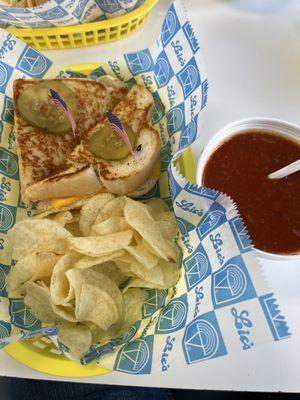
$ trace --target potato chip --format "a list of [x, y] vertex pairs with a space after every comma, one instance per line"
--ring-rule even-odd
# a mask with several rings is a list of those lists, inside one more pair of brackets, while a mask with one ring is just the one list
[[64, 254], [68, 246], [67, 239], [72, 236], [69, 232], [58, 223], [47, 219], [40, 220], [36, 219], [31, 219], [18, 222], [9, 232], [9, 237], [12, 241], [13, 245], [13, 257], [18, 260], [26, 254], [34, 252], [50, 252], [58, 254]]
[[75, 312], [74, 307], [73, 305], [58, 306], [52, 303], [52, 308], [55, 314], [62, 319], [71, 322], [76, 322], [75, 316]]
[[74, 289], [75, 293], [75, 316], [78, 321], [91, 321], [102, 329], [106, 330], [114, 323], [118, 320], [122, 312], [122, 295], [119, 289], [112, 280], [103, 274], [89, 269], [70, 269], [66, 274], [69, 280], [70, 284]]
[[108, 219], [114, 216], [118, 216], [122, 217], [123, 215], [123, 211], [125, 204], [125, 198], [126, 197], [122, 196], [121, 197], [117, 197], [107, 203], [99, 213], [95, 221], [95, 225]]
[[35, 281], [45, 279], [50, 277], [52, 273], [54, 267], [61, 257], [53, 253], [43, 252], [41, 253], [32, 253], [26, 255], [17, 262], [15, 266], [12, 267], [6, 281], [6, 288], [8, 292], [9, 297], [20, 297], [22, 290], [22, 285], [29, 281]]
[[153, 217], [159, 213], [169, 211], [168, 208], [167, 204], [161, 199], [159, 198], [152, 198], [148, 200], [145, 203], [147, 206], [150, 213]]
[[68, 211], [64, 211], [53, 214], [48, 217], [50, 220], [58, 222], [60, 225], [64, 227], [65, 225], [70, 223], [73, 222], [73, 216], [71, 212], [67, 210]]
[[134, 260], [130, 265], [130, 269], [134, 275], [144, 280], [154, 284], [160, 286], [164, 284], [163, 274], [161, 268], [159, 264], [150, 269], [145, 268], [145, 266], [141, 264]]
[[126, 282], [127, 278], [121, 271], [118, 267], [115, 262], [111, 261], [108, 261], [101, 264], [96, 265], [92, 267], [92, 270], [103, 274], [112, 280], [118, 287]]
[[55, 323], [58, 319], [52, 308], [49, 289], [44, 288], [32, 282], [28, 282], [26, 285], [26, 294], [24, 298], [24, 302], [27, 308], [28, 308], [35, 318], [46, 323]]
[[121, 335], [127, 331], [135, 322], [139, 321], [142, 317], [142, 307], [144, 303], [148, 297], [147, 291], [142, 289], [136, 288], [132, 288], [124, 293], [123, 298], [123, 311], [121, 319], [118, 323], [111, 327], [108, 332], [111, 337], [117, 337]]
[[125, 262], [121, 261], [121, 259], [116, 259], [115, 262], [118, 267], [123, 275], [127, 277], [132, 277], [133, 275], [133, 274], [130, 268], [130, 264]]
[[133, 277], [123, 289], [122, 291], [123, 295], [128, 289], [133, 288], [151, 288], [164, 289], [168, 289], [175, 286], [179, 278], [180, 272], [181, 270], [176, 264], [167, 262], [164, 260], [160, 260], [160, 267], [163, 277], [163, 281], [160, 285], [156, 282], [154, 283], [138, 277]]
[[122, 290], [123, 297], [129, 289], [134, 288], [153, 289], [163, 289], [160, 287], [157, 286], [159, 285], [151, 283], [137, 277], [134, 277], [130, 279], [130, 280]]
[[178, 231], [178, 228], [176, 223], [169, 221], [157, 221], [157, 223], [161, 232], [164, 237], [173, 238], [175, 237]]
[[92, 343], [97, 343], [104, 344], [108, 342], [112, 337], [109, 333], [108, 331], [104, 331], [104, 330], [98, 327], [98, 326], [91, 322], [85, 322], [85, 325], [88, 326], [92, 334]]
[[125, 247], [126, 251], [134, 258], [140, 263], [146, 267], [146, 268], [150, 269], [156, 266], [158, 262], [158, 257], [150, 252], [148, 250], [144, 244], [141, 238], [138, 234], [135, 234], [134, 237], [137, 244]]
[[155, 220], [158, 221], [168, 221], [174, 223], [177, 227], [177, 224], [175, 216], [173, 213], [174, 212], [166, 211], [165, 212], [161, 212], [156, 214], [155, 216]]
[[61, 342], [69, 349], [71, 354], [78, 360], [84, 356], [88, 351], [92, 343], [92, 335], [90, 329], [86, 326], [64, 322], [58, 325], [58, 340]]
[[120, 316], [116, 303], [112, 297], [108, 293], [102, 289], [93, 285], [87, 284], [83, 284], [81, 288], [80, 299], [78, 309], [76, 315], [77, 321], [92, 321], [103, 330], [107, 330], [111, 325], [117, 322]]
[[84, 256], [79, 259], [73, 266], [73, 268], [84, 269], [92, 267], [96, 265], [104, 263], [108, 261], [110, 261], [123, 256], [124, 254], [125, 256], [125, 252], [124, 250], [120, 250], [115, 252], [108, 254], [110, 255], [106, 255], [99, 257], [94, 257]]
[[79, 222], [80, 218], [80, 210], [76, 209], [74, 210], [72, 210], [70, 211], [72, 215], [74, 223], [75, 222]]
[[173, 238], [177, 235], [178, 229], [177, 223], [174, 214], [171, 212], [165, 211], [167, 212], [162, 212], [155, 215], [154, 219], [158, 222], [160, 230], [164, 236], [169, 238]]
[[167, 289], [172, 287], [175, 286], [179, 278], [181, 270], [179, 266], [175, 263], [168, 262], [164, 260], [160, 260], [159, 263], [160, 266], [163, 274], [163, 280], [164, 282], [163, 287]]
[[124, 217], [117, 216], [113, 216], [97, 224], [93, 225], [91, 232], [92, 235], [104, 235], [118, 232], [130, 229], [130, 227], [126, 222]]
[[74, 221], [71, 223], [69, 223], [65, 225], [65, 229], [67, 229], [72, 235], [76, 237], [81, 236], [81, 232], [80, 230], [79, 223], [78, 221]]
[[126, 220], [129, 225], [137, 231], [154, 250], [160, 257], [168, 261], [175, 261], [177, 257], [177, 250], [175, 244], [169, 239], [164, 237], [158, 225], [151, 216], [148, 209], [147, 205], [130, 199], [126, 197], [126, 203], [124, 209], [124, 215]]
[[70, 246], [74, 251], [90, 256], [94, 257], [98, 257], [109, 254], [122, 249], [130, 244], [133, 237], [133, 230], [127, 230], [121, 232], [95, 237], [73, 237], [69, 239]]
[[[49, 282], [45, 282], [44, 280], [39, 280], [35, 282], [35, 283], [43, 288], [48, 289], [50, 288], [50, 279]], [[25, 291], [25, 286], [23, 291], [22, 289], [22, 292], [25, 296], [26, 289]]]
[[72, 289], [66, 276], [66, 272], [73, 267], [73, 265], [77, 262], [80, 257], [77, 253], [69, 252], [63, 256], [55, 266], [53, 272], [51, 279], [50, 288], [51, 299], [54, 305], [63, 305], [67, 304], [74, 296]]
[[107, 203], [114, 199], [113, 195], [109, 193], [101, 193], [88, 199], [81, 209], [80, 216], [79, 224], [81, 232], [85, 236], [89, 236], [91, 228], [95, 221], [97, 216]]

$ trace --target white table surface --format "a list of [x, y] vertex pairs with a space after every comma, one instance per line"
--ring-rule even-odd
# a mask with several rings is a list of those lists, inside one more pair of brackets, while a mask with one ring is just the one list
[[[184, 0], [195, 27], [198, 31], [209, 78], [210, 89], [207, 109], [201, 130], [201, 138], [193, 148], [196, 159], [199, 157], [201, 149], [213, 134], [224, 125], [239, 118], [254, 116], [276, 117], [300, 124], [300, 6], [297, 0]], [[127, 374], [115, 373], [97, 377], [80, 379], [72, 379], [72, 381], [111, 384], [222, 390], [273, 391], [300, 392], [300, 294], [299, 290], [300, 274], [300, 260], [293, 262], [280, 262], [263, 261], [265, 273], [279, 300], [280, 305], [287, 319], [293, 334], [292, 338], [281, 342], [268, 344], [245, 353], [237, 353], [229, 356], [175, 369], [168, 374], [154, 373], [150, 376], [135, 376]], [[133, 36], [116, 43], [80, 49], [60, 51], [50, 51], [46, 54], [60, 65], [101, 61], [124, 52], [136, 50], [149, 46], [157, 36], [164, 15], [169, 3], [169, 0], [160, 0], [144, 26]], [[38, 373], [14, 361], [3, 352], [0, 352], [0, 375], [54, 380], [58, 378]], [[259, 13], [244, 9], [255, 3], [274, 7], [273, 11]]]

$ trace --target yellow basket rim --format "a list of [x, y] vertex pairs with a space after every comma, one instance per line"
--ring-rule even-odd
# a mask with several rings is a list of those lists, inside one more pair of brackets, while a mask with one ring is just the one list
[[60, 26], [44, 28], [20, 28], [14, 27], [6, 29], [9, 33], [26, 35], [30, 36], [33, 32], [39, 35], [61, 35], [73, 33], [80, 33], [85, 32], [91, 30], [103, 29], [107, 29], [115, 27], [119, 25], [127, 23], [132, 20], [140, 17], [147, 13], [154, 7], [158, 0], [146, 0], [143, 4], [136, 9], [128, 13], [118, 17], [89, 23], [71, 25], [67, 26]]

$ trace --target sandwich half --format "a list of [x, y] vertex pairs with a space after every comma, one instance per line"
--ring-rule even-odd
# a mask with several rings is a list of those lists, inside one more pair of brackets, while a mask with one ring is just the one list
[[[98, 119], [89, 130], [76, 132], [77, 140], [72, 142], [72, 146], [65, 145], [64, 154], [61, 158], [63, 167], [52, 172], [45, 171], [43, 178], [23, 184], [23, 195], [27, 201], [40, 204], [39, 208], [43, 209], [78, 201], [81, 197], [86, 197], [101, 191], [105, 191], [117, 194], [138, 197], [149, 191], [155, 184], [159, 176], [159, 158], [161, 146], [158, 132], [151, 127], [149, 123], [154, 103], [152, 95], [144, 86], [134, 85], [126, 96], [122, 89], [121, 94], [116, 81], [113, 86], [109, 77], [105, 77], [102, 86], [108, 92], [104, 85], [108, 87], [114, 86], [114, 93], [110, 93], [109, 100], [106, 104], [102, 99], [101, 110], [112, 110], [114, 115], [118, 117], [127, 133], [131, 143], [133, 152], [131, 153], [117, 133], [112, 131], [108, 119], [104, 117], [106, 112], [100, 119], [97, 111]], [[81, 107], [82, 115], [85, 107]], [[69, 143], [66, 137], [63, 141]], [[110, 107], [113, 102], [115, 107]], [[44, 157], [43, 152], [40, 157]]]
[[[25, 204], [29, 204], [32, 200], [27, 192], [30, 187], [57, 173], [64, 171], [68, 157], [79, 143], [86, 138], [90, 130], [106, 115], [106, 111], [112, 109], [126, 94], [128, 90], [124, 84], [115, 78], [107, 78], [102, 82], [98, 80], [71, 78], [60, 78], [51, 80], [38, 80], [18, 79], [14, 81], [14, 113], [17, 149], [19, 163], [22, 198]], [[76, 117], [76, 131], [74, 135], [70, 126], [64, 119], [63, 113], [45, 97], [45, 88], [52, 87], [67, 97], [73, 105], [73, 110]], [[61, 119], [63, 123], [55, 123]], [[47, 129], [52, 127], [52, 132]], [[91, 171], [87, 176], [91, 177]]]

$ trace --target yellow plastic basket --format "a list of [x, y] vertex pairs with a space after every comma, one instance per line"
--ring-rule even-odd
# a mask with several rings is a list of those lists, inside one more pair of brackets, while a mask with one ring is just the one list
[[139, 7], [135, 10], [122, 16], [116, 18], [95, 22], [62, 27], [44, 28], [39, 29], [25, 28], [11, 28], [7, 29], [11, 34], [24, 41], [29, 45], [39, 50], [44, 50], [74, 48], [96, 45], [118, 40], [127, 36], [134, 32], [146, 19], [150, 10], [154, 7], [158, 0], [146, 0], [144, 4]]
[[[38, 337], [25, 341], [12, 343], [7, 346], [3, 350], [14, 359], [26, 366], [43, 373], [55, 376], [73, 378], [97, 376], [112, 372], [97, 365], [95, 361], [85, 366], [80, 365], [68, 359], [64, 356], [60, 354], [59, 350], [55, 347], [51, 340], [45, 337]], [[196, 177], [196, 171], [195, 162], [191, 148], [187, 148], [180, 157], [177, 162], [180, 171], [191, 183], [195, 183]], [[100, 63], [87, 63], [63, 67], [66, 70], [70, 70], [82, 73], [88, 75], [102, 64]]]

